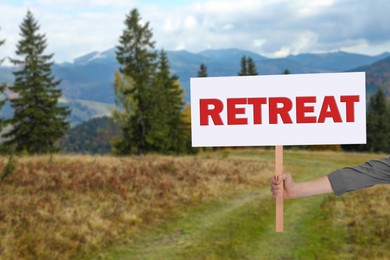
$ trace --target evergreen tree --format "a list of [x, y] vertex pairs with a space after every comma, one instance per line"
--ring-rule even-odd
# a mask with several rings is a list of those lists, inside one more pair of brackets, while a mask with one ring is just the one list
[[168, 58], [165, 51], [162, 50], [159, 55], [159, 61], [157, 71], [154, 80], [154, 89], [155, 93], [152, 98], [154, 106], [152, 117], [151, 135], [153, 150], [164, 153], [183, 153], [187, 151], [185, 140], [185, 128], [182, 113], [184, 104], [183, 97], [183, 92], [178, 81], [178, 77], [175, 75], [171, 75]]
[[258, 75], [257, 69], [254, 61], [250, 56], [247, 60], [248, 75]]
[[152, 93], [152, 82], [155, 71], [157, 54], [154, 50], [154, 42], [152, 39], [153, 34], [149, 26], [149, 22], [142, 24], [140, 15], [137, 9], [133, 9], [124, 21], [125, 27], [119, 40], [119, 46], [117, 46], [116, 57], [121, 67], [120, 72], [123, 76], [130, 77], [132, 82], [131, 91], [124, 93], [126, 95], [131, 95], [134, 103], [130, 117], [127, 120], [127, 124], [123, 129], [123, 140], [116, 145], [117, 152], [123, 154], [133, 153], [135, 149], [138, 154], [145, 154], [149, 149], [148, 144], [147, 135], [151, 120], [149, 116], [152, 104], [150, 100]]
[[243, 56], [240, 63], [241, 65], [240, 72], [237, 74], [240, 76], [257, 75], [258, 75], [257, 69], [255, 64], [254, 60], [250, 57]]
[[379, 89], [376, 94], [370, 98], [370, 102], [367, 111], [367, 147], [368, 151], [375, 152], [390, 152], [390, 108], [383, 91]]
[[149, 23], [141, 23], [141, 17], [136, 9], [132, 9], [125, 21], [125, 28], [120, 38], [116, 53], [118, 62], [122, 65], [120, 69], [116, 74], [114, 85], [118, 110], [114, 111], [114, 118], [120, 123], [123, 133], [123, 138], [115, 140], [113, 151], [117, 154], [128, 154], [133, 153], [144, 154], [151, 151], [166, 153], [182, 153], [188, 150], [185, 131], [187, 126], [184, 122], [182, 112], [184, 104], [183, 97], [183, 92], [179, 84], [177, 76], [171, 75], [168, 58], [166, 52], [162, 50], [158, 56], [154, 48], [154, 43]]
[[208, 77], [208, 74], [207, 69], [208, 69], [206, 65], [202, 63], [202, 65], [201, 63], [198, 71], [197, 74], [198, 77]]
[[240, 76], [244, 76], [248, 75], [247, 59], [246, 56], [243, 56], [241, 59], [240, 65], [241, 64], [240, 72], [237, 74]]
[[289, 70], [287, 69], [286, 68], [283, 72], [283, 74], [287, 74], [285, 75], [290, 74], [291, 74]]
[[11, 105], [14, 110], [14, 116], [10, 121], [13, 127], [11, 131], [4, 136], [9, 139], [5, 143], [14, 147], [16, 152], [24, 151], [34, 154], [39, 154], [52, 152], [57, 150], [55, 144], [66, 132], [69, 127], [69, 123], [64, 120], [71, 113], [68, 108], [59, 106], [58, 102], [61, 95], [61, 91], [55, 87], [59, 86], [60, 81], [55, 80], [51, 70], [53, 54], [45, 55], [44, 52], [47, 46], [44, 34], [38, 34], [39, 26], [37, 22], [29, 10], [20, 27], [20, 36], [23, 38], [18, 42], [16, 53], [22, 59], [11, 59], [11, 62], [20, 69], [14, 72], [15, 80], [13, 86], [9, 88], [18, 96], [11, 100]]

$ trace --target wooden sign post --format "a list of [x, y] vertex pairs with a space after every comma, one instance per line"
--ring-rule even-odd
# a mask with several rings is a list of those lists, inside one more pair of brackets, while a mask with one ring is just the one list
[[[276, 232], [283, 232], [284, 228], [283, 220], [283, 216], [284, 196], [283, 189], [281, 189], [281, 191], [276, 198]], [[277, 176], [283, 174], [283, 146], [280, 145], [275, 147], [275, 175]], [[284, 183], [280, 184], [284, 186]]]
[[[365, 76], [364, 72], [344, 73], [302, 74], [233, 77], [221, 77], [191, 78], [191, 115], [192, 147], [244, 146], [275, 146], [275, 175], [283, 174], [283, 145], [292, 145], [362, 144], [366, 142], [366, 121]], [[276, 198], [276, 232], [283, 232], [283, 193]]]

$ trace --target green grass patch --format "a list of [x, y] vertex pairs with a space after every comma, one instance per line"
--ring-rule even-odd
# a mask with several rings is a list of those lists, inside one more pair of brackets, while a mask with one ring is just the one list
[[[269, 187], [266, 185], [254, 190], [223, 197], [216, 201], [188, 208], [180, 215], [136, 237], [133, 243], [112, 248], [99, 256], [104, 259], [298, 259], [352, 259], [359, 256], [357, 252], [366, 257], [385, 259], [390, 256], [389, 226], [390, 212], [377, 211], [370, 217], [366, 216], [368, 208], [384, 206], [384, 204], [377, 205], [378, 201], [389, 203], [388, 191], [386, 187], [378, 193], [371, 190], [373, 196], [369, 196], [365, 191], [336, 198], [333, 194], [323, 195], [295, 200], [285, 201], [285, 233], [275, 233], [275, 204], [269, 193]], [[302, 181], [322, 176], [339, 168], [360, 164], [367, 160], [381, 157], [382, 155], [333, 152], [285, 151], [284, 160], [286, 170], [292, 173], [296, 180]], [[252, 150], [236, 151], [232, 150], [203, 154], [199, 157], [210, 158], [220, 157], [224, 160], [231, 158], [251, 161], [273, 161], [273, 150]], [[371, 227], [364, 225], [363, 215]]]

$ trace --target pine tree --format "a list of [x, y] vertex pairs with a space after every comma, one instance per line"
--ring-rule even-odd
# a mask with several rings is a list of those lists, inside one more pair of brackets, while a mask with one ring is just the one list
[[10, 59], [12, 63], [21, 69], [14, 72], [15, 80], [13, 86], [9, 88], [18, 96], [11, 100], [11, 105], [14, 110], [14, 116], [10, 121], [13, 127], [11, 131], [4, 136], [9, 139], [6, 143], [14, 148], [16, 152], [26, 151], [31, 154], [39, 154], [53, 152], [58, 150], [55, 146], [56, 141], [60, 139], [66, 132], [69, 127], [69, 123], [65, 121], [70, 112], [68, 108], [59, 105], [58, 102], [62, 92], [56, 88], [60, 82], [52, 76], [51, 66], [54, 64], [50, 61], [54, 54], [45, 55], [44, 52], [47, 46], [46, 39], [44, 34], [39, 34], [39, 26], [32, 13], [29, 10], [25, 18], [20, 26], [20, 36], [23, 38], [18, 42], [16, 53], [22, 59]]
[[240, 76], [244, 76], [248, 75], [247, 59], [246, 56], [243, 56], [241, 59], [240, 65], [241, 64], [240, 72], [237, 74]]
[[241, 64], [240, 71], [238, 74], [240, 76], [258, 75], [257, 69], [255, 64], [254, 60], [250, 57], [243, 56], [240, 63]]
[[375, 152], [390, 152], [390, 108], [383, 91], [380, 89], [375, 95], [370, 98], [370, 102], [367, 111], [367, 145], [368, 151]]
[[208, 74], [207, 69], [208, 69], [206, 65], [202, 63], [202, 65], [201, 63], [198, 71], [197, 74], [198, 77], [208, 77]]
[[257, 69], [254, 61], [250, 56], [247, 60], [248, 75], [258, 75]]
[[114, 86], [116, 95], [116, 102], [120, 109], [114, 112], [114, 118], [122, 125], [123, 138], [115, 141], [113, 150], [118, 154], [128, 154], [133, 153], [144, 154], [151, 151], [166, 153], [179, 153], [186, 152], [185, 131], [185, 125], [182, 114], [183, 104], [183, 92], [179, 84], [177, 76], [171, 75], [168, 58], [166, 52], [162, 50], [158, 56], [154, 48], [153, 35], [148, 23], [141, 23], [141, 18], [136, 8], [125, 18], [125, 28], [120, 38], [116, 53], [117, 59], [121, 66], [117, 74]]
[[152, 98], [154, 106], [152, 117], [151, 138], [153, 150], [164, 153], [183, 153], [187, 151], [185, 140], [185, 128], [182, 116], [182, 112], [184, 104], [183, 97], [183, 92], [178, 81], [178, 77], [175, 75], [171, 75], [168, 58], [166, 53], [163, 49], [159, 55], [159, 62], [153, 85], [155, 93]]
[[152, 38], [153, 35], [148, 22], [142, 25], [140, 15], [137, 9], [133, 9], [124, 21], [125, 27], [119, 40], [119, 46], [117, 46], [116, 57], [121, 66], [120, 70], [121, 76], [131, 77], [132, 81], [132, 89], [124, 95], [131, 95], [134, 103], [131, 114], [127, 121], [127, 125], [123, 129], [123, 133], [124, 137], [121, 143], [118, 143], [116, 148], [119, 153], [124, 154], [132, 153], [135, 149], [138, 154], [145, 154], [149, 149], [148, 144], [147, 135], [151, 121], [149, 115], [153, 105], [150, 101], [152, 93], [152, 82], [156, 67], [156, 61], [157, 55], [154, 49], [154, 42]]

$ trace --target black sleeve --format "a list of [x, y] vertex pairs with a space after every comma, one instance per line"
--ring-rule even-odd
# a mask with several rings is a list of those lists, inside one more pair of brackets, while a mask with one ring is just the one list
[[348, 167], [334, 171], [328, 175], [329, 180], [331, 184], [333, 190], [336, 195], [339, 196], [346, 192], [358, 190], [378, 184], [390, 184], [390, 157], [379, 160], [372, 160], [365, 163], [365, 164], [354, 167]]

